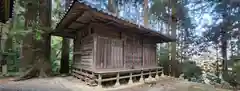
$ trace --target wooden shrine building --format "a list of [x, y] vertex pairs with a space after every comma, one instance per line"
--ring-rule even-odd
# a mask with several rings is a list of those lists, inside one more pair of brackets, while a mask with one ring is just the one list
[[57, 26], [55, 31], [51, 34], [55, 35], [74, 39], [74, 45], [73, 62], [71, 70], [72, 75], [76, 77], [84, 80], [89, 79], [96, 81], [98, 84], [98, 86], [101, 86], [102, 82], [115, 80], [117, 85], [121, 79], [129, 79], [130, 84], [135, 76], [142, 81], [145, 76], [152, 77], [156, 77], [161, 74], [161, 67], [157, 66], [156, 51], [156, 43], [170, 42], [175, 40], [160, 33], [144, 27], [135, 24], [117, 17], [106, 11], [103, 11], [93, 7], [92, 5], [87, 2], [82, 1], [78, 0], [74, 0], [71, 6], [65, 15]]

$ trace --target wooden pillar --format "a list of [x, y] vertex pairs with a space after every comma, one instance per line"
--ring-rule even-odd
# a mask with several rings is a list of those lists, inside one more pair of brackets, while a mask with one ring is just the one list
[[164, 77], [164, 70], [165, 69], [161, 68], [161, 77]]
[[152, 74], [150, 69], [149, 71], [149, 78], [148, 76], [149, 80], [152, 80]]
[[128, 84], [133, 84], [132, 76], [132, 72], [130, 72], [130, 76]]
[[159, 73], [157, 72], [159, 72], [157, 67], [155, 78], [157, 81], [159, 78], [159, 74], [158, 76]]
[[7, 56], [6, 54], [2, 54], [4, 55], [0, 55], [1, 56], [3, 57], [0, 59], [0, 60], [2, 68], [2, 75], [7, 75], [7, 58], [6, 60]]
[[120, 86], [120, 81], [119, 83], [120, 77], [120, 73], [118, 71], [117, 76], [115, 86], [116, 87]]
[[69, 39], [65, 38], [63, 38], [62, 45], [62, 49], [61, 60], [60, 73], [69, 73], [69, 53], [70, 49], [69, 51], [70, 45], [69, 46], [70, 42]]
[[98, 86], [96, 87], [102, 88], [102, 83], [101, 85], [102, 81], [102, 75], [100, 74], [98, 74]]
[[144, 82], [143, 73], [143, 69], [141, 72], [140, 80], [139, 81], [140, 83]]

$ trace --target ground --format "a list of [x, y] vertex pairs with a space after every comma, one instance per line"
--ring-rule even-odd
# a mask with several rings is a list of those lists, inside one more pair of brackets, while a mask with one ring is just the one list
[[11, 78], [7, 79], [6, 78], [1, 80], [0, 81], [0, 91], [102, 91], [106, 90], [109, 91], [227, 91], [229, 90], [217, 89], [212, 86], [196, 83], [186, 81], [182, 80], [177, 80], [172, 78], [166, 77], [160, 79], [155, 85], [151, 85], [147, 84], [141, 85], [139, 83], [135, 83], [131, 85], [123, 85], [119, 87], [115, 88], [105, 88], [105, 89], [94, 87], [90, 87], [78, 80], [74, 80], [76, 79], [72, 77], [56, 77], [52, 78], [38, 79], [34, 79], [23, 81], [15, 82], [11, 81]]

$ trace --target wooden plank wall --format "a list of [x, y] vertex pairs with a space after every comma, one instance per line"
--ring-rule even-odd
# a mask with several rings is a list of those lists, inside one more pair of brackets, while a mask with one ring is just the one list
[[146, 43], [143, 43], [143, 56], [144, 54], [143, 59], [143, 66], [146, 67], [150, 67], [158, 65], [155, 63], [157, 63], [156, 58], [156, 44], [147, 42], [148, 43], [144, 42]]
[[79, 32], [75, 42], [74, 58], [74, 60], [73, 67], [78, 68], [83, 68], [92, 69], [93, 65], [93, 51], [94, 45], [93, 40], [94, 42], [93, 35], [87, 30], [89, 29], [85, 29], [81, 31], [79, 31]]
[[135, 34], [123, 32], [118, 31], [111, 27], [98, 24], [94, 26], [94, 28], [96, 35], [95, 37], [97, 37], [96, 39], [97, 43], [96, 47], [96, 59], [95, 63], [96, 67], [96, 70], [101, 69], [123, 69], [127, 68], [128, 69], [143, 68], [143, 66], [147, 67], [151, 67], [156, 66], [156, 46], [155, 48], [156, 43], [152, 43], [154, 42], [152, 40], [147, 38], [147, 41], [145, 38]]
[[123, 41], [119, 39], [112, 39], [107, 37], [103, 37], [97, 36], [97, 55], [96, 68], [106, 69], [115, 68], [121, 68], [125, 67], [123, 65], [123, 46], [122, 48], [123, 44], [122, 45]]
[[132, 69], [137, 68], [141, 68], [142, 64], [142, 44], [141, 39], [128, 36], [127, 35], [127, 40], [126, 38], [124, 48], [125, 64], [125, 68], [129, 68]]

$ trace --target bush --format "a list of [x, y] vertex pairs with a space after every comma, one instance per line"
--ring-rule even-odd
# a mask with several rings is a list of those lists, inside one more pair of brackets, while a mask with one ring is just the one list
[[202, 69], [198, 66], [197, 66], [195, 62], [189, 61], [185, 61], [184, 63], [183, 61], [182, 68], [182, 73], [184, 74], [184, 78], [190, 80], [191, 81], [195, 81], [199, 82], [200, 81], [201, 83], [202, 79], [202, 76], [201, 78], [202, 73]]

